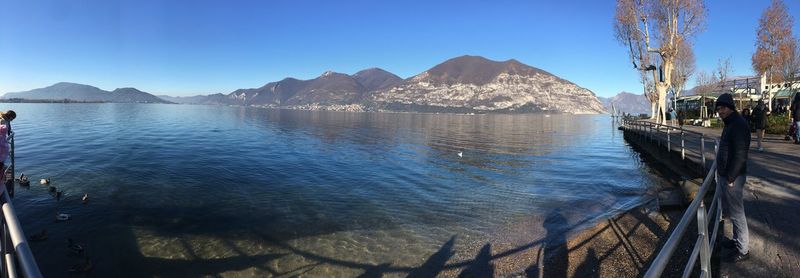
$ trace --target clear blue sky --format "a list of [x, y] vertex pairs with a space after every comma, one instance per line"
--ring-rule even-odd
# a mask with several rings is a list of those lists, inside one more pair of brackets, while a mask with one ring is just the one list
[[[238, 88], [252, 88], [289, 76], [304, 79], [313, 78], [328, 70], [351, 74], [364, 68], [380, 67], [406, 78], [421, 72], [447, 59], [465, 54], [479, 55], [496, 60], [517, 59], [524, 63], [546, 70], [592, 90], [600, 96], [610, 96], [622, 91], [641, 92], [641, 87], [627, 57], [626, 49], [614, 40], [612, 28], [615, 1], [466, 1], [225, 1], [221, 0], [179, 1], [116, 1], [110, 0], [58, 1], [0, 0], [0, 93], [44, 87], [60, 81], [85, 83], [109, 90], [119, 87], [134, 87], [156, 94], [184, 95], [230, 92]], [[695, 50], [699, 69], [713, 70], [719, 58], [731, 57], [736, 75], [751, 75], [750, 58], [753, 51], [757, 21], [770, 0], [738, 0], [734, 1], [706, 1], [709, 15], [706, 31], [697, 37]], [[792, 15], [800, 22], [800, 1], [786, 1]], [[793, 32], [800, 34], [797, 22]]]

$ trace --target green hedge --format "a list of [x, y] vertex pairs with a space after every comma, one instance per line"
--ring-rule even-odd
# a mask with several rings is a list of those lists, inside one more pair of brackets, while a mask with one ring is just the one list
[[783, 135], [787, 134], [788, 129], [790, 122], [789, 117], [785, 114], [779, 114], [769, 115], [767, 122], [766, 133], [771, 134], [778, 134]]
[[720, 120], [717, 118], [712, 118], [708, 120], [710, 121], [710, 127], [713, 128], [724, 128], [724, 122]]

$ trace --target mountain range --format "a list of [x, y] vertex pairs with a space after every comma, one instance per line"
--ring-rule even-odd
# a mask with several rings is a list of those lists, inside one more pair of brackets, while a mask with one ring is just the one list
[[613, 104], [618, 112], [623, 112], [635, 115], [646, 114], [650, 115], [651, 111], [650, 103], [643, 94], [635, 94], [627, 92], [621, 92], [613, 97], [605, 98], [601, 97], [599, 98], [605, 107], [611, 113], [612, 109], [611, 105]]
[[170, 102], [134, 88], [119, 88], [112, 91], [106, 91], [92, 86], [66, 82], [61, 82], [47, 87], [30, 90], [31, 91], [6, 93], [3, 97], [5, 99], [12, 99], [16, 98], [34, 100], [56, 100], [67, 99], [77, 101], [116, 102], [117, 103], [172, 103]]
[[258, 88], [238, 89], [227, 94], [216, 94], [185, 97], [155, 96], [129, 87], [107, 92], [91, 86], [71, 83], [58, 83], [52, 86], [24, 92], [8, 93], [2, 98], [95, 100], [114, 102], [138, 102], [234, 105], [299, 109], [353, 111], [401, 111], [478, 113], [501, 112], [509, 113], [545, 111], [555, 113], [590, 114], [605, 113], [606, 109], [593, 92], [543, 70], [523, 64], [516, 60], [494, 61], [478, 56], [461, 56], [446, 61], [426, 71], [406, 79], [379, 68], [366, 69], [351, 75], [328, 71], [313, 79], [305, 80], [290, 78], [268, 83]]

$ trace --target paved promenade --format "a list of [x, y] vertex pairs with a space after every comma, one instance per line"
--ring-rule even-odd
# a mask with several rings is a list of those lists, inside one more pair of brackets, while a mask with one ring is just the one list
[[[800, 273], [800, 146], [784, 140], [784, 135], [766, 135], [763, 152], [757, 151], [756, 135], [752, 134], [751, 150], [749, 154], [748, 173], [744, 202], [751, 239], [750, 259], [735, 264], [721, 262], [719, 273], [721, 277], [798, 277]], [[713, 159], [714, 139], [718, 139], [722, 132], [722, 128], [707, 128], [691, 126], [684, 126], [685, 129], [701, 133], [712, 140], [706, 143], [707, 166]], [[685, 134], [686, 158], [695, 162], [700, 162], [700, 155], [697, 151], [699, 143], [698, 136]], [[674, 129], [670, 135], [672, 143], [669, 149], [680, 151], [680, 134], [674, 134]], [[666, 139], [666, 131], [660, 130], [655, 135], [662, 140]], [[727, 222], [724, 231], [726, 236], [731, 237], [731, 226]]]

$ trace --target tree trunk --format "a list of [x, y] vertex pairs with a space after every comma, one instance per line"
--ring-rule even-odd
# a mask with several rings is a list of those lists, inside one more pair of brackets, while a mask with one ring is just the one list
[[652, 101], [650, 101], [651, 105], [651, 108], [650, 119], [656, 119], [657, 103]]
[[771, 71], [768, 73], [769, 77], [768, 89], [766, 95], [767, 99], [766, 103], [767, 107], [767, 111], [771, 113], [772, 111], [772, 86], [773, 88], [772, 81], [772, 76]]
[[661, 84], [656, 86], [656, 90], [658, 95], [658, 102], [657, 100], [658, 112], [657, 123], [661, 124], [665, 124], [666, 122], [665, 118], [666, 112], [666, 97], [668, 86], [666, 86], [666, 83], [659, 83]]
[[[674, 63], [674, 56], [662, 54], [662, 68], [663, 82], [656, 82], [656, 90], [658, 98], [659, 115], [659, 119], [656, 121], [660, 124], [666, 124], [666, 111], [667, 107], [666, 98], [667, 92], [671, 85], [671, 76]], [[654, 80], [659, 80], [658, 71], [654, 71]]]

